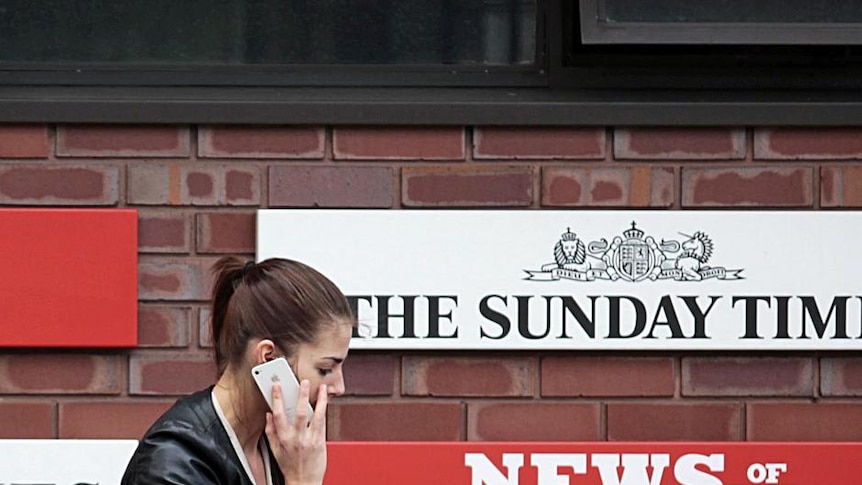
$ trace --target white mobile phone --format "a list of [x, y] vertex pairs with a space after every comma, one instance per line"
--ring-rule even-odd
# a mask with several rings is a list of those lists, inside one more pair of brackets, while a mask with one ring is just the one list
[[[289, 422], [294, 422], [296, 415], [296, 407], [299, 399], [300, 387], [298, 381], [285, 358], [280, 357], [256, 366], [252, 368], [252, 376], [270, 408], [272, 410], [272, 386], [275, 381], [281, 384], [284, 407], [284, 411], [288, 417]], [[313, 413], [313, 410], [309, 403], [307, 416], [309, 423]]]

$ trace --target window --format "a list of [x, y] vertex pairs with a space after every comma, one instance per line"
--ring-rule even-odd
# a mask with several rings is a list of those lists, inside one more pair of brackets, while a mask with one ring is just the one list
[[707, 2], [684, 0], [580, 0], [580, 27], [584, 43], [673, 44], [835, 44], [839, 45], [862, 44], [862, 3], [855, 0], [826, 0], [815, 2], [803, 0], [718, 0]]
[[[820, 3], [797, 0], [727, 0], [711, 2], [686, 2], [682, 0], [582, 0], [578, 2], [560, 1], [565, 21], [561, 24], [563, 51], [559, 68], [554, 74], [555, 83], [561, 86], [609, 89], [689, 89], [775, 90], [798, 89], [834, 90], [862, 88], [862, 4], [851, 0], [823, 2], [843, 5], [847, 8], [827, 12], [811, 6]], [[817, 26], [806, 25], [806, 33], [815, 35], [818, 25], [824, 34], [844, 35], [844, 26], [828, 22], [840, 16], [843, 20], [858, 19], [855, 42], [827, 44], [814, 41], [794, 30], [801, 25], [784, 22], [806, 19]], [[795, 45], [781, 45], [778, 39], [795, 35]], [[718, 37], [742, 39], [746, 42], [721, 43]], [[764, 24], [775, 25], [773, 30], [761, 28]], [[744, 39], [747, 31], [758, 38]], [[707, 30], [701, 22], [714, 22]]]
[[[496, 82], [486, 71], [505, 79], [507, 74], [537, 77], [541, 55], [537, 32], [538, 9], [534, 0], [184, 0], [151, 0], [138, 2], [42, 0], [8, 0], [0, 3], [0, 66], [38, 84], [65, 84], [78, 79], [84, 84], [118, 84], [327, 85], [439, 83], [470, 84], [471, 74], [486, 84]], [[532, 84], [518, 79], [502, 82]]]
[[715, 0], [708, 2], [669, 0], [143, 0], [137, 2], [40, 0], [7, 0], [0, 3], [0, 122], [105, 122], [415, 124], [797, 124], [862, 124], [862, 8], [857, 0]]

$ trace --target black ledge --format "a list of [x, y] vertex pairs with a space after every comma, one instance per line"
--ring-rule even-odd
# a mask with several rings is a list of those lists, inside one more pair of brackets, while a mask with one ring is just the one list
[[254, 124], [475, 125], [612, 125], [716, 126], [721, 125], [847, 126], [862, 125], [862, 91], [756, 91], [569, 90], [541, 88], [377, 88], [121, 87], [1, 86], [0, 91], [0, 122], [35, 123]]

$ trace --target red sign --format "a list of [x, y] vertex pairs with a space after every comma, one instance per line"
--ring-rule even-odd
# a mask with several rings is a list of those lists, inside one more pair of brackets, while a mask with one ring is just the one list
[[0, 347], [131, 347], [137, 345], [137, 215], [135, 210], [107, 209], [2, 209], [0, 213]]
[[328, 444], [329, 456], [325, 485], [366, 485], [396, 484], [425, 485], [736, 485], [762, 484], [805, 485], [857, 485], [862, 483], [862, 443], [530, 443], [491, 443], [487, 442], [429, 443], [336, 442]]

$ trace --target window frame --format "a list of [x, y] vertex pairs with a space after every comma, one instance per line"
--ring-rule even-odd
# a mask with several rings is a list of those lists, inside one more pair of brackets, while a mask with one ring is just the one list
[[486, 66], [408, 65], [327, 65], [244, 66], [240, 68], [206, 65], [196, 65], [192, 67], [162, 66], [149, 66], [142, 68], [134, 66], [74, 65], [11, 66], [4, 70], [0, 64], [0, 86], [9, 86], [152, 87], [238, 87], [246, 88], [271, 87], [293, 88], [298, 87], [421, 87], [430, 85], [452, 87], [516, 87], [547, 86], [547, 78], [543, 65]]
[[74, 63], [0, 62], [0, 86], [52, 86], [113, 87], [117, 86], [164, 87], [204, 86], [209, 87], [283, 87], [288, 88], [303, 87], [380, 87], [403, 88], [436, 86], [441, 87], [547, 87], [547, 28], [545, 24], [547, 0], [534, 0], [536, 8], [534, 63], [530, 64], [372, 64], [332, 64], [316, 63], [226, 65], [205, 63], [190, 63], [186, 65], [168, 64]]
[[[515, 75], [529, 77], [529, 81], [500, 82], [504, 73], [483, 69], [461, 77], [461, 84], [435, 85], [433, 76], [451, 76], [415, 69], [395, 85], [385, 83], [394, 66], [370, 66], [367, 70], [382, 81], [361, 83], [351, 76], [348, 83], [320, 83], [328, 76], [344, 76], [346, 72], [306, 73], [307, 77], [291, 86], [265, 82], [241, 85], [227, 73], [192, 72], [206, 84], [143, 85], [129, 78], [142, 74], [127, 70], [109, 71], [106, 83], [89, 83], [86, 73], [0, 71], [0, 123], [106, 123], [310, 125], [459, 125], [578, 126], [708, 126], [731, 125], [839, 126], [862, 125], [862, 90], [839, 83], [826, 86], [803, 82], [776, 90], [757, 83], [776, 76], [774, 69], [748, 70], [751, 79], [728, 78], [711, 86], [692, 86], [716, 73], [705, 68], [693, 73], [683, 67], [639, 66], [624, 62], [610, 66], [570, 66], [566, 61], [565, 15], [576, 0], [547, 0], [539, 3], [537, 27], [543, 29], [539, 70]], [[35, 75], [56, 76], [54, 84], [38, 84]], [[816, 76], [816, 67], [806, 70]], [[404, 81], [412, 75], [416, 82]]]

